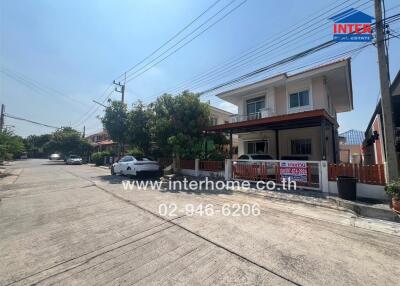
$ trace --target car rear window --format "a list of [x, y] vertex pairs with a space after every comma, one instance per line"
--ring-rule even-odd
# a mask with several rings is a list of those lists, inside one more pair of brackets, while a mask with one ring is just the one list
[[79, 157], [75, 155], [71, 155], [70, 158], [72, 159], [79, 158]]

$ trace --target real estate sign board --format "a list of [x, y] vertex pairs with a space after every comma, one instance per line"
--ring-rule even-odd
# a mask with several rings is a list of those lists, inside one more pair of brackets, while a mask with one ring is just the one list
[[307, 163], [302, 161], [284, 161], [280, 162], [280, 174], [281, 178], [285, 178], [286, 179], [290, 178], [290, 180], [300, 182], [307, 182]]

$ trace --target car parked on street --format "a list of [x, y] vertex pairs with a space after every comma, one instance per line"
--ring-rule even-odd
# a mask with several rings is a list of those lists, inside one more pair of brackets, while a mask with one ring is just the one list
[[66, 164], [69, 165], [81, 165], [82, 163], [82, 158], [76, 155], [69, 155], [66, 159]]
[[111, 174], [113, 175], [117, 174], [135, 176], [139, 174], [148, 173], [158, 174], [161, 173], [162, 168], [157, 162], [149, 159], [145, 157], [136, 157], [128, 155], [122, 158], [111, 166]]
[[49, 160], [60, 160], [61, 158], [60, 154], [54, 153], [55, 154], [51, 154], [49, 157]]

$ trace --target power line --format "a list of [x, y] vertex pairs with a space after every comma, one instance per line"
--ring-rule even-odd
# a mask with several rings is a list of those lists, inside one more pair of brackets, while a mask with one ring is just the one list
[[190, 22], [184, 27], [175, 34], [169, 39], [143, 59], [141, 60], [133, 66], [117, 77], [116, 80], [124, 76], [138, 66], [148, 59], [150, 58], [173, 40], [176, 38], [186, 30], [199, 19], [216, 5], [222, 0], [217, 0], [205, 10], [198, 16]]
[[[150, 69], [170, 56], [175, 53], [205, 32], [209, 29], [216, 24], [221, 21], [234, 11], [244, 4], [248, 0], [245, 0], [233, 8], [216, 21], [214, 22], [192, 38], [167, 55], [167, 56], [156, 62], [155, 64], [144, 70], [133, 78], [129, 79], [127, 78], [126, 82], [130, 81], [149, 70]], [[206, 23], [224, 10], [237, 0], [233, 0], [226, 5], [205, 21], [200, 27], [204, 25]], [[194, 31], [198, 30], [199, 27], [193, 31], [189, 34], [184, 37], [183, 39], [184, 39], [191, 35]], [[151, 61], [150, 63], [157, 59], [162, 55], [166, 53], [164, 52], [159, 56]], [[170, 50], [173, 47], [177, 45], [175, 43], [175, 45], [169, 48], [166, 52]], [[98, 108], [91, 113], [92, 114], [94, 114], [98, 109]], [[179, 43], [183, 40], [181, 40], [177, 43]], [[144, 66], [145, 68], [148, 64]], [[82, 124], [84, 123], [79, 123]]]
[[[288, 32], [289, 33], [292, 31], [296, 31], [296, 35], [298, 36], [294, 39], [290, 39], [283, 43], [280, 41], [276, 44], [276, 40], [268, 41], [269, 46], [275, 46], [279, 44], [276, 48], [270, 49], [266, 52], [256, 57], [252, 56], [243, 59], [236, 63], [237, 60], [242, 58], [249, 54], [253, 53], [262, 47], [263, 45], [248, 52], [238, 58], [234, 60], [228, 61], [229, 65], [227, 66], [222, 65], [208, 72], [200, 74], [199, 76], [195, 76], [192, 80], [192, 82], [188, 81], [183, 82], [179, 85], [173, 90], [177, 90], [180, 88], [181, 90], [188, 89], [192, 90], [200, 86], [203, 86], [210, 83], [210, 81], [215, 80], [226, 77], [227, 76], [222, 76], [233, 70], [239, 69], [244, 66], [248, 66], [255, 60], [261, 57], [270, 53], [275, 50], [282, 51], [282, 46], [285, 46], [295, 40], [303, 37], [316, 29], [308, 30], [308, 32], [298, 35], [299, 31], [296, 29], [303, 27], [303, 25], [301, 25]], [[368, 1], [359, 5], [356, 9], [369, 3]], [[392, 10], [396, 8], [400, 5], [395, 5], [386, 11]], [[306, 22], [313, 22], [313, 20], [318, 19], [319, 16], [317, 16]], [[317, 26], [317, 30], [319, 28], [323, 28], [324, 25], [329, 24], [329, 21], [323, 25]], [[286, 38], [286, 34], [279, 36], [278, 39], [283, 37]], [[332, 9], [344, 4], [344, 3], [348, 1], [341, 3], [333, 8]], [[363, 9], [365, 9], [374, 6], [372, 4]], [[155, 95], [156, 97], [164, 92], [160, 92]], [[341, 10], [346, 9], [348, 6], [341, 8]], [[309, 28], [307, 27], [300, 30], [302, 31]], [[242, 62], [245, 61], [243, 64], [238, 65], [238, 63]], [[266, 48], [256, 53], [257, 55]], [[327, 12], [333, 13], [331, 9]], [[349, 5], [350, 6], [354, 5], [356, 2]], [[340, 11], [336, 11], [335, 14]], [[323, 13], [319, 15], [325, 15]]]
[[[317, 22], [311, 25], [308, 25], [315, 20], [323, 16], [325, 21], [326, 17], [324, 15], [328, 13], [346, 3], [350, 1], [346, 0], [332, 8], [328, 7], [319, 11], [329, 10], [324, 12], [317, 15], [310, 19], [308, 16], [305, 20], [305, 22], [301, 20], [300, 24], [296, 25], [291, 29], [285, 33], [280, 32], [272, 36], [273, 37], [269, 36], [259, 44], [252, 48], [251, 48], [243, 54], [237, 57], [235, 57], [220, 65], [215, 66], [209, 71], [200, 74], [194, 77], [179, 84], [173, 90], [178, 89], [187, 84], [205, 77], [211, 74], [219, 72], [223, 69], [234, 64], [239, 60], [244, 58], [254, 53], [259, 54], [260, 50], [263, 51], [272, 46], [275, 46], [283, 41], [278, 42], [276, 41], [283, 38], [287, 40], [287, 36], [295, 32], [297, 33], [295, 35], [299, 36], [299, 33], [314, 25], [320, 23], [321, 19]], [[338, 11], [345, 9], [350, 6], [360, 1], [358, 0], [352, 4], [342, 8]], [[304, 29], [297, 30], [302, 27]], [[304, 24], [309, 24], [305, 27]], [[294, 40], [293, 38], [289, 43]], [[282, 45], [278, 46], [282, 48]]]
[[45, 124], [31, 120], [15, 116], [11, 115], [7, 113], [3, 115], [6, 117], [11, 118], [17, 120], [28, 122], [33, 124], [45, 127], [56, 129], [61, 129], [61, 128], [46, 124]]
[[[199, 19], [209, 11], [216, 5], [221, 1], [217, 0], [199, 15], [188, 24], [180, 30], [173, 36], [159, 47], [147, 56], [125, 72], [118, 76], [117, 79], [122, 77], [123, 76], [128, 72], [132, 70], [141, 64], [145, 61], [150, 58], [168, 44], [173, 40], [176, 38], [186, 30]], [[96, 113], [98, 109], [97, 106], [92, 106], [88, 111], [83, 114], [76, 122], [78, 121], [80, 125], [83, 119], [87, 117], [87, 114], [92, 114]], [[109, 89], [113, 86], [113, 83], [112, 83], [104, 90], [103, 95], [105, 95]], [[104, 103], [110, 96], [110, 93], [102, 102]]]
[[24, 85], [29, 88], [34, 90], [39, 93], [41, 93], [45, 95], [49, 95], [54, 96], [52, 95], [57, 94], [70, 101], [72, 101], [76, 104], [83, 105], [81, 104], [87, 105], [87, 104], [81, 101], [71, 97], [62, 92], [55, 89], [51, 87], [46, 86], [39, 82], [26, 76], [19, 72], [13, 71], [11, 69], [2, 67], [0, 70], [0, 72], [18, 82]]
[[[231, 84], [242, 81], [248, 78], [250, 78], [256, 75], [264, 72], [274, 67], [290, 62], [294, 61], [298, 59], [314, 53], [320, 50], [324, 49], [333, 45], [338, 42], [331, 40], [304, 51], [288, 57], [276, 62], [260, 68], [231, 80], [208, 89], [200, 93], [200, 95], [214, 91]], [[392, 19], [398, 17], [400, 14], [397, 14], [387, 18], [386, 20]]]
[[[247, 2], [247, 0], [244, 0], [226, 13], [221, 17], [201, 31], [196, 35], [168, 54], [164, 57], [150, 66], [143, 70], [139, 73], [135, 75], [134, 74], [138, 72], [136, 72], [127, 78], [127, 82], [128, 82], [138, 77], [146, 72], [169, 57], [174, 54], [182, 48], [197, 38], [212, 27], [224, 19], [233, 12]], [[232, 3], [237, 0], [233, 0], [227, 5], [225, 7], [218, 11], [216, 15], [222, 11]], [[165, 53], [162, 54], [155, 59], [157, 59]]]
[[[191, 80], [183, 82], [181, 85], [173, 90], [182, 89], [193, 89], [193, 84], [197, 85], [201, 82], [210, 81], [210, 79], [216, 79], [221, 77], [221, 73], [225, 74], [230, 71], [241, 67], [261, 57], [271, 53], [273, 51], [277, 50], [281, 51], [283, 46], [285, 46], [296, 40], [302, 38], [318, 29], [323, 29], [323, 26], [329, 23], [329, 21], [323, 25], [319, 25], [319, 22], [327, 19], [327, 17], [323, 15], [333, 13], [332, 10], [348, 2], [347, 0], [326, 11], [315, 16], [311, 19], [307, 19], [306, 24], [313, 23], [314, 19], [318, 21], [310, 25], [299, 24], [284, 34], [278, 33], [279, 37], [275, 37], [271, 42], [271, 37], [270, 37], [258, 45], [237, 58], [227, 61], [228, 65], [224, 64], [217, 66], [209, 71], [196, 76]], [[341, 8], [337, 13], [351, 6], [360, 1], [359, 0], [349, 5]], [[357, 8], [369, 3], [368, 0], [357, 7]], [[292, 32], [295, 38], [287, 38]], [[318, 26], [310, 31], [310, 27], [314, 26]], [[328, 8], [325, 8], [321, 10], [322, 12]], [[161, 92], [155, 95], [156, 98]], [[308, 31], [304, 33], [300, 33], [306, 30]], [[274, 49], [270, 49], [275, 46], [277, 46]], [[268, 51], [261, 54], [259, 54], [264, 51]], [[318, 20], [321, 17], [325, 18]], [[242, 61], [244, 63], [239, 65]], [[186, 85], [186, 88], [182, 87]], [[258, 53], [259, 55], [255, 57]], [[301, 30], [297, 29], [301, 28]]]

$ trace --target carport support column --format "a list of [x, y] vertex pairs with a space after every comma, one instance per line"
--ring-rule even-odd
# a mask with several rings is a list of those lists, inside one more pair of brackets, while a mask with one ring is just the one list
[[207, 131], [205, 132], [204, 141], [204, 159], [207, 160], [208, 150], [207, 151], [208, 147], [207, 145], [208, 141], [207, 143], [208, 140], [207, 135]]
[[233, 157], [233, 141], [232, 134], [232, 130], [230, 130], [229, 133], [229, 151], [230, 159], [234, 158]]
[[232, 177], [232, 159], [225, 159], [225, 172], [224, 174], [225, 180], [230, 180]]
[[195, 159], [195, 176], [198, 177], [199, 175], [199, 167], [200, 159]]
[[276, 129], [275, 132], [275, 137], [276, 153], [276, 158], [278, 161], [280, 157], [279, 142], [279, 130]]
[[337, 140], [335, 126], [334, 124], [331, 125], [332, 131], [332, 135], [333, 157], [333, 162], [336, 163], [338, 162], [338, 157], [339, 153], [337, 149]]
[[329, 192], [329, 188], [328, 173], [328, 162], [324, 160], [322, 161], [320, 161], [320, 184], [322, 192], [327, 193]]
[[325, 118], [322, 118], [321, 122], [320, 131], [320, 140], [321, 156], [321, 160], [326, 160], [326, 139], [325, 141], [326, 133], [325, 135], [326, 125]]

